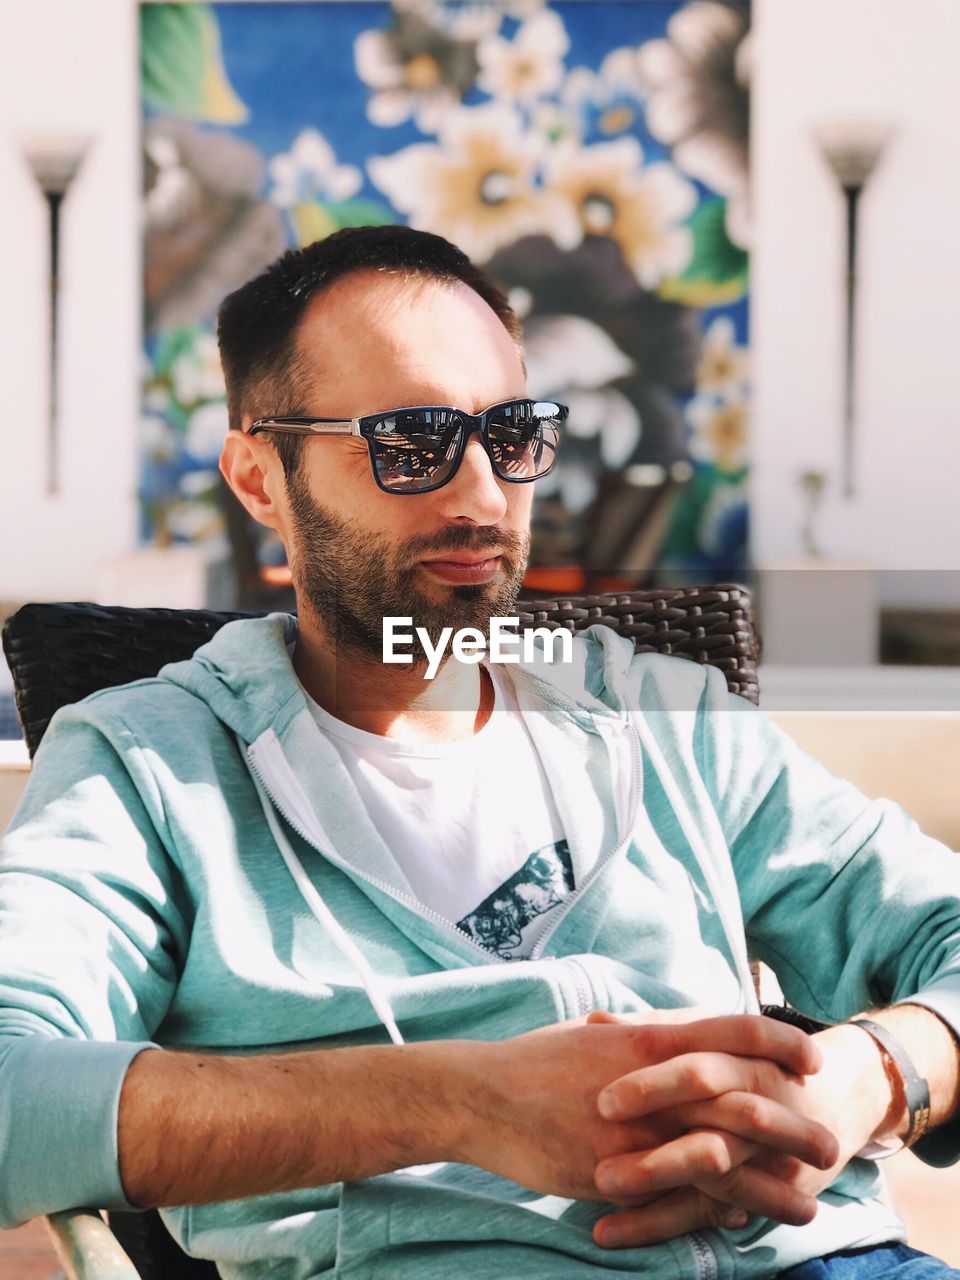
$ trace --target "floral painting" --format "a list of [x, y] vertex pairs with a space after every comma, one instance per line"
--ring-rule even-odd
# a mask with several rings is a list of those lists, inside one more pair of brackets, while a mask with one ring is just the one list
[[451, 238], [500, 281], [524, 323], [531, 394], [563, 400], [572, 408], [557, 466], [537, 487], [534, 565], [578, 567], [615, 586], [619, 566], [590, 563], [591, 530], [603, 524], [609, 484], [635, 485], [639, 512], [655, 489], [667, 500], [648, 569], [709, 579], [737, 575], [747, 558], [749, 7], [731, 0], [533, 0], [247, 3], [141, 5], [145, 236], [145, 345], [142, 490], [144, 539], [203, 542], [215, 554], [227, 547], [216, 461], [227, 418], [213, 332], [219, 300], [290, 246], [309, 244], [344, 226], [401, 221]]

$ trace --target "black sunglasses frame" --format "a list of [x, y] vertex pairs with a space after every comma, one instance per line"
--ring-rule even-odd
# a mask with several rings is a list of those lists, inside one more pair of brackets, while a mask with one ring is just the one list
[[[264, 431], [276, 431], [306, 436], [319, 435], [354, 435], [364, 438], [367, 443], [374, 480], [382, 491], [395, 496], [416, 496], [435, 491], [451, 481], [459, 470], [471, 433], [477, 432], [496, 476], [508, 483], [531, 483], [546, 476], [553, 468], [554, 462], [545, 470], [534, 476], [520, 477], [503, 475], [494, 457], [489, 436], [490, 416], [504, 408], [522, 405], [530, 409], [539, 404], [549, 404], [559, 412], [552, 416], [558, 424], [566, 420], [569, 408], [555, 401], [536, 401], [525, 398], [517, 398], [492, 405], [478, 414], [471, 414], [454, 406], [410, 406], [350, 419], [302, 417], [273, 417], [257, 419], [251, 426], [247, 434], [254, 435]], [[377, 465], [377, 450], [391, 447], [387, 440], [376, 436], [376, 427], [386, 419], [405, 413], [414, 412], [446, 413], [451, 415], [451, 429], [455, 426], [461, 431], [459, 449], [448, 474], [438, 483], [411, 489], [383, 484]]]

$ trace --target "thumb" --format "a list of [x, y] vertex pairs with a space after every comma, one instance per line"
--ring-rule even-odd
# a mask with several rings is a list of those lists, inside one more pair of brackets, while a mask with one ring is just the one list
[[647, 1009], [618, 1015], [605, 1010], [595, 1010], [588, 1014], [586, 1020], [587, 1024], [599, 1023], [629, 1025], [644, 1025], [679, 1024], [692, 1022], [716, 1015], [704, 1006], [691, 1006], [664, 1010]]

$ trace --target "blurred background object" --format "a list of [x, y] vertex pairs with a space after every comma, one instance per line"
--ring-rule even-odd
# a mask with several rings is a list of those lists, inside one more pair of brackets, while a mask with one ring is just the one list
[[853, 497], [855, 490], [855, 407], [858, 219], [861, 198], [868, 179], [876, 166], [893, 133], [889, 125], [871, 121], [832, 120], [816, 125], [813, 132], [826, 161], [841, 187], [845, 206], [845, 283], [844, 400], [842, 478], [844, 496]]
[[33, 174], [47, 203], [49, 223], [49, 345], [47, 443], [47, 494], [56, 495], [59, 486], [58, 407], [58, 353], [61, 209], [69, 188], [77, 174], [88, 143], [86, 139], [69, 135], [40, 135], [22, 139], [21, 145], [25, 161]]

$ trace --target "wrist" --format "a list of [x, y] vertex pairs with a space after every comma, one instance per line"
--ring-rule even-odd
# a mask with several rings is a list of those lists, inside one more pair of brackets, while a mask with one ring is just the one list
[[491, 1045], [481, 1041], [452, 1040], [410, 1045], [403, 1050], [409, 1052], [409, 1081], [412, 1087], [413, 1103], [410, 1109], [411, 1122], [420, 1132], [420, 1140], [426, 1148], [417, 1163], [440, 1161], [475, 1163], [472, 1157], [480, 1137], [489, 1127], [483, 1123], [483, 1101], [488, 1091], [490, 1071], [486, 1065]]
[[851, 1023], [866, 1033], [874, 1041], [890, 1086], [891, 1104], [876, 1135], [879, 1140], [898, 1139], [903, 1145], [910, 1146], [920, 1139], [928, 1128], [930, 1119], [930, 1093], [928, 1081], [918, 1071], [911, 1056], [890, 1027], [875, 1019], [860, 1016]]
[[845, 1135], [836, 1134], [841, 1143], [851, 1154], [870, 1144], [883, 1141], [895, 1135], [898, 1125], [906, 1132], [906, 1116], [902, 1095], [896, 1097], [877, 1045], [862, 1028], [846, 1023], [830, 1027], [816, 1036], [825, 1057], [820, 1078], [831, 1083], [830, 1093], [838, 1100], [837, 1116], [845, 1131]]

